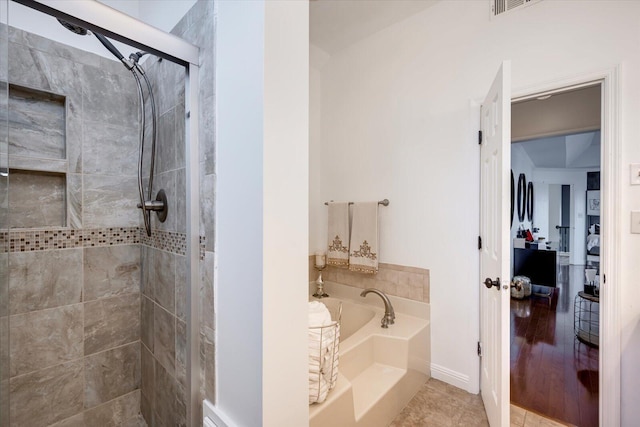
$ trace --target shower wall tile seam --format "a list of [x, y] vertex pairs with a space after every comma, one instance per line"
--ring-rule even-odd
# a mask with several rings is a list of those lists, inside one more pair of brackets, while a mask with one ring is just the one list
[[80, 301], [69, 304], [65, 304], [57, 306], [49, 307], [27, 311], [17, 313], [13, 313], [8, 316], [9, 318], [13, 318], [21, 316], [25, 316], [29, 315], [33, 313], [44, 313], [48, 311], [53, 311], [61, 309], [61, 308], [77, 306], [85, 303], [83, 301]]
[[[73, 419], [83, 414], [94, 412], [113, 403], [118, 400], [125, 398], [131, 397], [135, 397], [135, 393], [141, 393], [141, 389], [138, 388], [132, 391], [114, 398], [110, 400], [88, 409], [84, 409], [83, 411], [64, 419], [57, 421], [53, 424], [50, 424], [49, 427], [56, 426], [68, 426], [65, 422]], [[135, 417], [136, 416], [124, 420], [125, 422]], [[68, 425], [76, 425], [71, 423]]]
[[[40, 368], [35, 370], [19, 374], [19, 375], [12, 376], [8, 379], [11, 381], [15, 381], [25, 376], [36, 374], [59, 366], [75, 362], [82, 361], [90, 357], [93, 357], [104, 353], [122, 348], [142, 341], [138, 339], [134, 341], [107, 349], [98, 352], [85, 355], [85, 354], [79, 357], [67, 360]], [[85, 380], [82, 382], [86, 384]]]

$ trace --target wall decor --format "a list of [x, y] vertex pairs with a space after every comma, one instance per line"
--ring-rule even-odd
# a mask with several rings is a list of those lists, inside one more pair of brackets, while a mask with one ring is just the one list
[[600, 191], [587, 191], [587, 215], [600, 215]]
[[523, 222], [525, 218], [526, 202], [526, 177], [524, 173], [520, 173], [518, 181], [517, 199], [518, 215], [519, 222]]
[[527, 219], [531, 222], [533, 222], [533, 216], [534, 198], [533, 183], [529, 182], [527, 186], [526, 208], [527, 214]]
[[510, 197], [511, 202], [510, 207], [510, 222], [511, 226], [513, 224], [514, 216], [514, 211], [515, 205], [514, 207], [515, 190], [515, 186], [513, 170], [511, 170], [511, 174]]

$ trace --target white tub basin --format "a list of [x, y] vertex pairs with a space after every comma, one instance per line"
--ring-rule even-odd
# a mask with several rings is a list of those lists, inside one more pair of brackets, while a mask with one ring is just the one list
[[[372, 427], [388, 425], [416, 393], [429, 377], [429, 320], [412, 316], [396, 311], [396, 323], [385, 330], [379, 326], [384, 312], [383, 308], [346, 298], [339, 298], [342, 302], [342, 312], [339, 375], [337, 384], [323, 403], [310, 405], [310, 427], [338, 426], [343, 427]], [[326, 300], [329, 304], [335, 303], [334, 297]], [[427, 312], [429, 304], [424, 304]]]

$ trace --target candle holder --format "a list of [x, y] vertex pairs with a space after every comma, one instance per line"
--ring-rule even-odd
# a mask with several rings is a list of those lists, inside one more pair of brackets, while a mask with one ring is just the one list
[[324, 283], [322, 277], [322, 270], [326, 269], [326, 265], [321, 266], [315, 265], [315, 269], [319, 271], [318, 277], [316, 281], [316, 293], [313, 294], [313, 296], [319, 299], [326, 297], [330, 297], [329, 296], [328, 294], [324, 292]]

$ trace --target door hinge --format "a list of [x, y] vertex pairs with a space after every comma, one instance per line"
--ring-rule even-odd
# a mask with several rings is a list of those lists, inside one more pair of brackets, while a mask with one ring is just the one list
[[482, 135], [483, 137], [482, 132], [482, 130], [479, 130], [478, 133], [478, 144], [481, 145], [483, 140]]
[[606, 284], [606, 274], [603, 274], [603, 284]]
[[481, 236], [478, 236], [478, 250], [481, 250], [482, 248], [482, 241]]
[[478, 340], [477, 345], [477, 355], [480, 357], [482, 357], [482, 346], [480, 342]]

